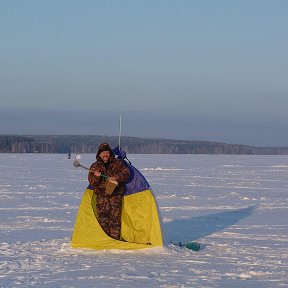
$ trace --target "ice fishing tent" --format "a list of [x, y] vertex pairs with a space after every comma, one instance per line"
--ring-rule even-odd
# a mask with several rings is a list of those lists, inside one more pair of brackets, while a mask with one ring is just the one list
[[121, 236], [125, 241], [116, 240], [108, 236], [102, 229], [97, 220], [96, 201], [96, 196], [92, 189], [92, 187], [88, 186], [82, 198], [78, 212], [72, 238], [71, 245], [74, 248], [87, 248], [99, 250], [106, 249], [121, 249], [128, 250], [150, 248], [157, 246], [163, 246], [163, 236], [161, 226], [161, 220], [157, 203], [149, 184], [145, 178], [129, 161], [125, 161], [126, 154], [117, 147], [113, 150], [116, 156], [122, 159], [129, 168], [130, 176], [126, 184], [126, 192], [123, 198], [123, 203], [121, 221]]

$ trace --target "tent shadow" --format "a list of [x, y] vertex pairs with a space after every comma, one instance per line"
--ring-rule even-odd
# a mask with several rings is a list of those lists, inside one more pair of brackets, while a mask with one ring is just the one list
[[177, 219], [173, 221], [164, 224], [165, 237], [168, 241], [177, 242], [187, 242], [195, 240], [212, 234], [215, 232], [223, 230], [228, 227], [236, 223], [242, 219], [247, 217], [252, 214], [256, 207], [255, 205], [244, 208], [238, 210], [228, 211], [212, 214], [205, 215], [188, 219]]

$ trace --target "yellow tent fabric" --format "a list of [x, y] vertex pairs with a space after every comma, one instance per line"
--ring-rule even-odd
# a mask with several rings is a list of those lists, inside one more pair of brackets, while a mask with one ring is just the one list
[[130, 195], [124, 196], [121, 223], [121, 236], [125, 241], [116, 240], [108, 236], [102, 229], [97, 220], [96, 201], [96, 196], [94, 192], [88, 188], [87, 188], [83, 195], [78, 212], [74, 228], [71, 244], [72, 248], [87, 248], [99, 250], [106, 249], [115, 249], [128, 250], [150, 248], [157, 246], [163, 247], [162, 233], [157, 204], [153, 194], [151, 190], [146, 190]]

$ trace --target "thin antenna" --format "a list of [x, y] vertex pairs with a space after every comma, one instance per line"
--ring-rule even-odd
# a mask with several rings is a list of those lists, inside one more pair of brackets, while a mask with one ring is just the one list
[[119, 150], [121, 150], [121, 134], [122, 130], [121, 132], [122, 128], [122, 122], [121, 124], [122, 120], [122, 116], [120, 113], [119, 124], [119, 140], [118, 147], [119, 145]]

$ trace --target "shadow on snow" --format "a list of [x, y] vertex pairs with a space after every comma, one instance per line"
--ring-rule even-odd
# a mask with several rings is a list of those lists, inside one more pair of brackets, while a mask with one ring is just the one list
[[186, 242], [196, 240], [205, 236], [213, 234], [214, 232], [221, 231], [228, 227], [233, 225], [242, 219], [247, 217], [252, 214], [256, 207], [257, 206], [249, 206], [251, 207], [243, 208], [238, 210], [228, 211], [196, 217], [188, 219], [178, 219], [168, 223], [164, 223], [163, 227], [168, 241], [179, 242], [177, 241]]

